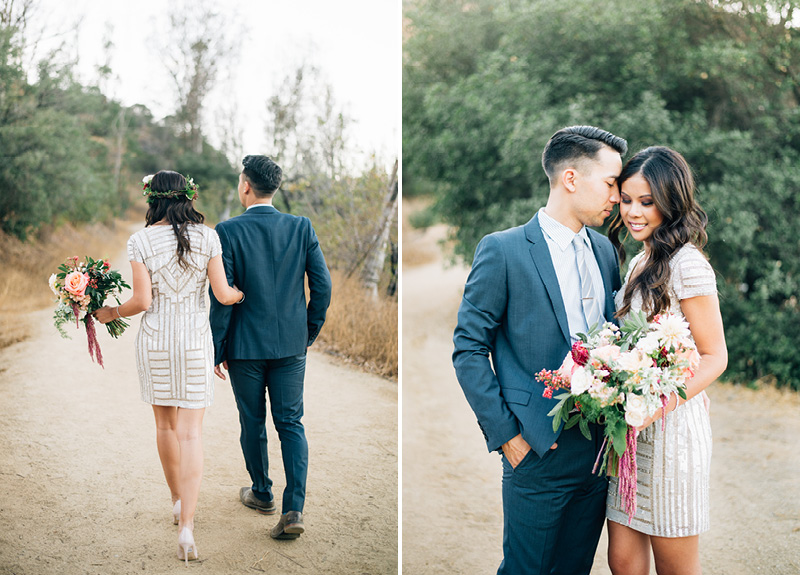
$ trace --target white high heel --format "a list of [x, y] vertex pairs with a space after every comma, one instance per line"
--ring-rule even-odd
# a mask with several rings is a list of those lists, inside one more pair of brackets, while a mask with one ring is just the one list
[[177, 555], [178, 559], [186, 561], [185, 562], [186, 567], [188, 567], [188, 561], [192, 560], [193, 561], [198, 559], [198, 551], [193, 536], [193, 532], [187, 527], [183, 527], [180, 532], [178, 543], [178, 550]]
[[173, 518], [173, 524], [178, 526], [180, 517], [181, 509], [181, 501], [180, 499], [175, 502], [172, 510]]

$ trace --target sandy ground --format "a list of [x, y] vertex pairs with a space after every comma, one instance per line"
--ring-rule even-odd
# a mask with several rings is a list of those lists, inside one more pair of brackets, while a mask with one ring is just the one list
[[[452, 334], [468, 269], [443, 265], [439, 243], [446, 231], [440, 225], [423, 232], [404, 227], [403, 310], [403, 470], [403, 573], [407, 575], [440, 574], [494, 574], [502, 557], [501, 461], [498, 455], [488, 453], [472, 412], [459, 387], [451, 364]], [[800, 571], [800, 460], [797, 443], [800, 432], [800, 396], [770, 388], [756, 391], [738, 386], [716, 383], [709, 390], [714, 440], [711, 485], [711, 530], [700, 537], [701, 555], [704, 575], [797, 575]], [[606, 557], [607, 538], [604, 532], [591, 573], [609, 575]], [[417, 206], [405, 203], [405, 218]]]
[[[140, 400], [133, 348], [138, 318], [119, 341], [100, 333], [106, 370], [89, 361], [84, 333], [75, 331], [72, 340], [62, 340], [52, 325], [50, 310], [26, 314], [32, 338], [0, 351], [0, 574], [76, 574], [183, 573], [184, 565], [176, 559], [177, 527], [172, 525], [170, 496], [157, 456], [152, 408]], [[239, 487], [250, 484], [239, 445], [239, 418], [228, 381], [216, 380], [215, 404], [206, 411], [204, 425], [205, 469], [195, 524], [195, 535], [201, 558], [188, 567], [204, 573], [336, 574], [381, 575], [397, 572], [398, 542], [397, 513], [397, 383], [347, 368], [332, 358], [312, 351], [309, 355], [306, 380], [304, 421], [310, 446], [310, 464], [305, 515], [306, 533], [296, 541], [273, 541], [268, 534], [278, 516], [264, 516], [241, 505], [238, 498]], [[277, 435], [269, 423], [271, 473], [278, 498], [285, 484]], [[112, 261], [112, 268], [131, 270], [123, 253]]]

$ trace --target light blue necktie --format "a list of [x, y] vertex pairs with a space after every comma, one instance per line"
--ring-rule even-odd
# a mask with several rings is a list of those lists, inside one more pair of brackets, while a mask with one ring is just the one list
[[587, 329], [591, 329], [595, 325], [603, 321], [603, 316], [597, 292], [594, 288], [592, 280], [586, 260], [588, 247], [583, 237], [579, 234], [574, 237], [573, 242], [575, 249], [576, 259], [580, 278], [581, 300], [584, 316], [587, 325]]

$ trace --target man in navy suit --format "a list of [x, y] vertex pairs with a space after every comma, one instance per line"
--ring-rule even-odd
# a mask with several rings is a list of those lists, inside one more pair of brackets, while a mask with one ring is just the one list
[[[279, 437], [286, 480], [280, 522], [269, 532], [275, 539], [295, 539], [304, 532], [303, 513], [308, 462], [308, 447], [301, 418], [303, 414], [303, 389], [307, 348], [313, 343], [323, 325], [331, 297], [331, 280], [316, 234], [308, 218], [279, 213], [272, 205], [272, 199], [281, 182], [282, 170], [269, 157], [248, 155], [244, 158], [238, 186], [239, 198], [246, 211], [240, 215], [217, 225], [228, 282], [243, 290], [245, 298], [236, 308], [219, 304], [210, 291], [211, 306], [210, 319], [215, 349], [215, 373], [224, 380], [223, 367], [228, 370], [239, 413], [241, 430], [240, 443], [253, 486], [240, 488], [240, 499], [243, 504], [265, 514], [273, 514], [276, 510], [268, 468], [267, 437], [265, 423], [267, 394], [274, 424]], [[307, 277], [310, 296], [307, 305], [304, 284]]]
[[501, 575], [572, 575], [589, 574], [604, 520], [607, 480], [591, 473], [602, 442], [602, 429], [591, 425], [592, 441], [586, 440], [577, 427], [554, 432], [548, 413], [557, 401], [543, 397], [544, 386], [534, 378], [541, 369], [558, 369], [579, 334], [595, 323], [613, 319], [615, 310], [613, 297], [620, 286], [618, 259], [609, 239], [585, 226], [601, 226], [620, 199], [617, 182], [628, 143], [605, 131], [589, 126], [574, 126], [557, 131], [545, 146], [542, 163], [550, 182], [549, 202], [525, 225], [488, 235], [479, 242], [458, 314], [453, 360], [458, 380], [476, 416], [490, 451], [500, 451], [503, 462], [504, 558], [497, 572]]

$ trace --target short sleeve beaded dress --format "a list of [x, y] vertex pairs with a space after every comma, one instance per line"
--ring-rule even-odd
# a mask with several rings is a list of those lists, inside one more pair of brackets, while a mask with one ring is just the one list
[[[709, 482], [712, 442], [710, 421], [701, 396], [697, 395], [667, 415], [665, 429], [657, 422], [638, 435], [637, 464], [637, 511], [630, 523], [618, 496], [618, 478], [610, 478], [606, 514], [609, 519], [649, 535], [664, 537], [682, 537], [696, 535], [709, 529]], [[687, 244], [675, 253], [670, 261], [670, 312], [682, 316], [680, 300], [717, 293], [714, 271], [701, 252], [693, 245]], [[621, 305], [630, 274], [642, 257], [642, 252], [631, 261], [627, 277], [617, 296], [617, 308]], [[640, 310], [642, 306], [641, 294], [633, 294], [631, 310]]]
[[185, 256], [186, 266], [180, 266], [177, 254], [177, 240], [171, 225], [155, 225], [142, 229], [131, 236], [127, 243], [129, 260], [143, 263], [149, 272], [152, 285], [152, 305], [143, 315], [136, 341], [136, 359], [140, 382], [142, 400], [150, 404], [188, 408], [204, 408], [212, 404], [214, 392], [213, 347], [205, 296], [208, 264], [211, 258], [222, 253], [220, 242], [215, 231], [202, 224], [189, 224], [187, 227], [191, 250]]

